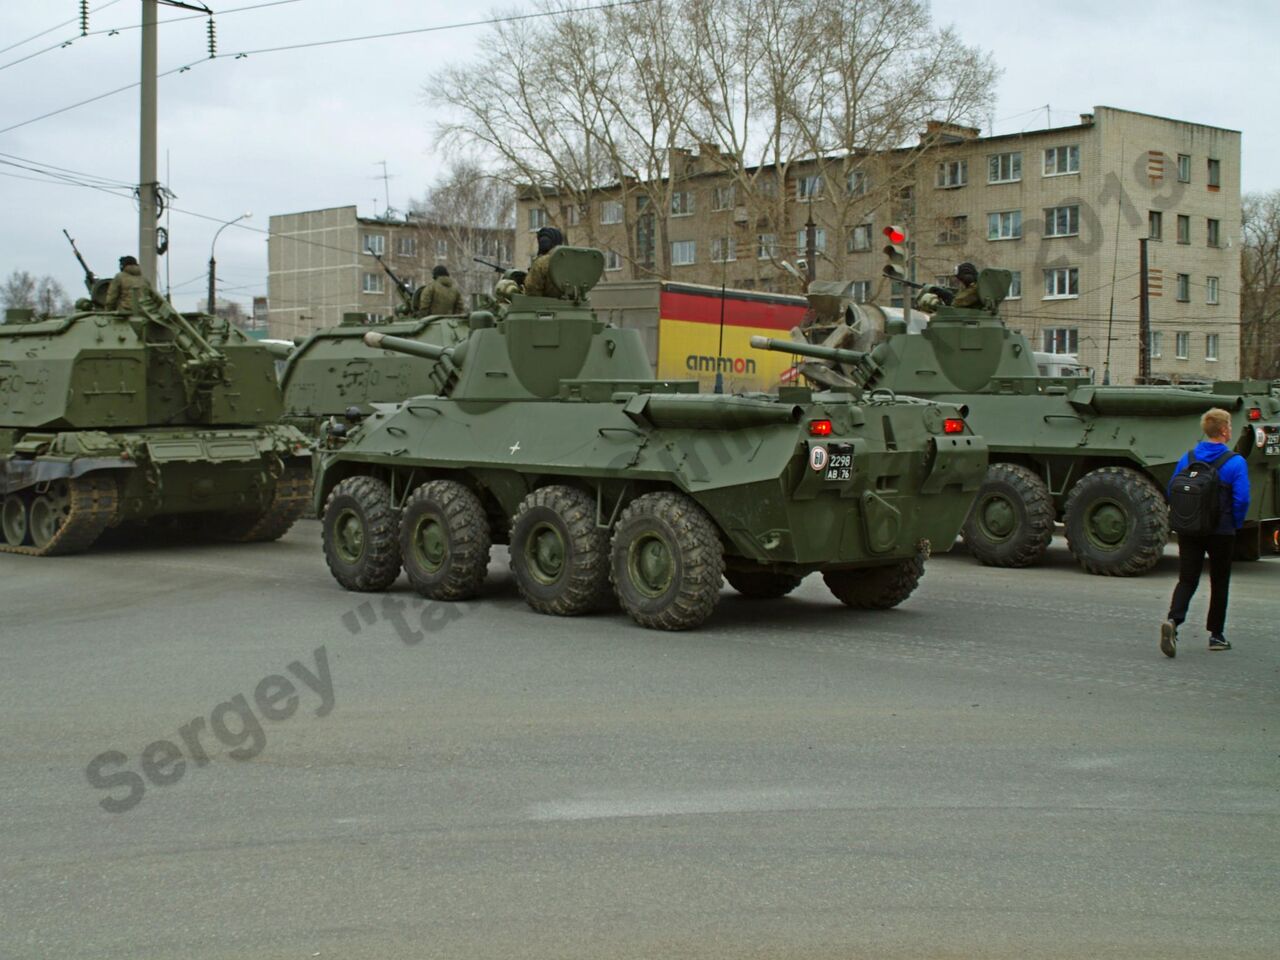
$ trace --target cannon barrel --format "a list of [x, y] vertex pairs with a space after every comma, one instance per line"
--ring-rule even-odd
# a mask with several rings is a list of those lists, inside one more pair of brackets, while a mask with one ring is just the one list
[[821, 360], [826, 360], [849, 364], [858, 363], [868, 355], [863, 352], [808, 343], [800, 341], [777, 339], [754, 335], [750, 339], [750, 345], [754, 348], [798, 355]]
[[452, 357], [452, 348], [384, 334], [374, 331], [365, 333], [363, 339], [365, 344], [371, 348], [388, 350], [430, 360], [438, 360]]
[[1080, 389], [1072, 398], [1073, 405], [1089, 408], [1101, 415], [1177, 416], [1202, 413], [1213, 407], [1219, 407], [1230, 411], [1239, 410], [1243, 405], [1243, 397], [1217, 395], [1173, 388], [1149, 387], [1105, 387]]
[[282, 360], [286, 360], [293, 354], [296, 349], [296, 345], [283, 342], [264, 341], [260, 341], [261, 345], [267, 349], [275, 358]]

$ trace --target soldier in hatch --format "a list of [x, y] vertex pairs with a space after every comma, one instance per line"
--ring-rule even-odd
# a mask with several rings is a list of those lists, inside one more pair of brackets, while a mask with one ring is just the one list
[[563, 236], [558, 228], [545, 225], [537, 231], [538, 255], [533, 261], [524, 280], [524, 294], [528, 296], [559, 298], [564, 294], [559, 286], [555, 284], [550, 276], [549, 267], [550, 254], [553, 249], [563, 243]]
[[955, 294], [950, 306], [961, 308], [973, 308], [981, 305], [978, 289], [976, 285], [978, 276], [977, 268], [970, 262], [962, 262], [955, 268], [955, 275], [960, 284], [960, 288]]
[[458, 315], [464, 313], [464, 296], [452, 279], [447, 268], [443, 265], [438, 265], [432, 270], [432, 282], [417, 291], [417, 310], [426, 314], [439, 316]]
[[133, 312], [142, 297], [151, 292], [150, 284], [143, 275], [137, 260], [132, 256], [127, 255], [119, 258], [120, 270], [110, 283], [105, 299], [106, 310], [116, 310], [122, 312]]

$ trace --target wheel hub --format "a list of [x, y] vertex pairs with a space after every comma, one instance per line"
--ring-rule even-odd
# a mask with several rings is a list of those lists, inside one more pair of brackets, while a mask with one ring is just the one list
[[339, 514], [334, 526], [336, 550], [343, 561], [352, 564], [358, 562], [364, 553], [365, 537], [364, 525], [359, 515], [353, 510], [348, 509]]
[[540, 523], [534, 528], [526, 542], [525, 554], [529, 570], [539, 582], [550, 585], [559, 579], [563, 571], [567, 551], [560, 532], [547, 523]]
[[70, 496], [65, 484], [60, 482], [53, 485], [48, 492], [36, 497], [31, 505], [29, 525], [34, 546], [43, 548], [52, 542], [70, 513]]
[[424, 516], [418, 521], [414, 533], [413, 542], [417, 560], [422, 567], [431, 572], [437, 572], [442, 568], [448, 553], [448, 538], [441, 525], [434, 517]]
[[988, 539], [998, 542], [1008, 539], [1017, 527], [1017, 515], [1011, 503], [1004, 496], [992, 495], [982, 502], [979, 508], [978, 520], [983, 533]]
[[5, 540], [9, 545], [18, 546], [24, 544], [28, 530], [28, 517], [26, 504], [21, 496], [17, 494], [12, 494], [5, 497], [0, 512], [0, 522]]
[[1121, 506], [1113, 502], [1106, 501], [1096, 504], [1090, 511], [1087, 518], [1087, 527], [1090, 538], [1102, 547], [1113, 548], [1124, 542], [1128, 527], [1128, 516]]
[[651, 533], [636, 538], [630, 549], [628, 566], [632, 581], [641, 592], [651, 597], [661, 596], [670, 586], [674, 575], [674, 564], [671, 550], [665, 539], [656, 534]]

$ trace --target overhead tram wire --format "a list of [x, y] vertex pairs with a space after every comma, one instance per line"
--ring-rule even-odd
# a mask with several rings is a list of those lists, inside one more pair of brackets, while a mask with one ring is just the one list
[[[219, 54], [203, 58], [158, 74], [157, 79], [185, 71], [214, 60], [233, 59], [237, 60], [264, 54], [380, 39], [524, 21], [640, 5], [654, 2], [654, 0], [614, 0], [608, 2], [570, 9], [542, 11], [526, 14], [509, 15], [459, 23], [417, 28], [378, 34], [364, 35]], [[141, 81], [131, 83], [0, 129], [0, 135], [77, 108], [138, 87]], [[275, 2], [294, 2], [294, 0], [275, 0]]]

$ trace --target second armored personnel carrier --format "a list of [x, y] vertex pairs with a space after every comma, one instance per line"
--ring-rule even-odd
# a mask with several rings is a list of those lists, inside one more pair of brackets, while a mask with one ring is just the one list
[[910, 596], [923, 571], [930, 543], [945, 549], [957, 534], [986, 468], [986, 446], [965, 424], [963, 407], [861, 391], [789, 389], [776, 396], [701, 394], [695, 381], [654, 380], [637, 331], [610, 327], [599, 320], [586, 298], [604, 269], [600, 251], [561, 246], [551, 256], [550, 271], [563, 299], [515, 295], [500, 313], [472, 313], [466, 340], [448, 347], [369, 332], [367, 344], [423, 363], [433, 382], [432, 391], [365, 417], [340, 448], [321, 452], [316, 487], [326, 559], [335, 578], [349, 590], [386, 590], [404, 569], [414, 590], [436, 600], [474, 597], [486, 576], [492, 543], [507, 543], [516, 584], [528, 604], [540, 613], [581, 614], [616, 601], [639, 623], [655, 629], [686, 629], [705, 621], [719, 598], [723, 578], [744, 595], [778, 598], [818, 571], [837, 598], [851, 607], [890, 608]]
[[[971, 552], [985, 564], [1012, 567], [1034, 564], [1046, 554], [1057, 520], [1064, 524], [1068, 546], [1082, 568], [1097, 575], [1135, 575], [1147, 571], [1158, 561], [1170, 536], [1165, 492], [1178, 460], [1199, 437], [1199, 416], [1213, 406], [1232, 412], [1236, 451], [1247, 460], [1252, 493], [1248, 520], [1237, 538], [1238, 556], [1249, 560], [1276, 548], [1280, 529], [1280, 401], [1262, 381], [1219, 381], [1205, 388], [1096, 386], [1084, 376], [1041, 376], [1027, 338], [998, 319], [998, 307], [1008, 289], [1008, 272], [985, 269], [978, 282], [982, 306], [968, 310], [942, 306], [918, 335], [891, 323], [875, 345], [841, 360], [804, 353], [809, 344], [803, 328], [792, 333], [801, 343], [777, 340], [775, 348], [804, 355], [797, 370], [815, 383], [885, 389], [968, 405], [970, 422], [991, 444], [991, 466], [963, 532]], [[861, 334], [862, 306], [851, 306], [853, 323], [812, 324], [828, 345], [852, 341]]]
[[283, 409], [272, 354], [222, 319], [178, 312], [156, 294], [145, 293], [131, 311], [106, 310], [103, 304], [107, 281], [87, 276], [91, 297], [78, 302], [71, 315], [44, 317], [16, 311], [0, 329], [0, 552], [45, 556], [86, 550], [109, 526], [178, 515], [210, 536], [245, 542], [280, 538], [311, 503], [310, 445], [299, 431], [277, 423]]

